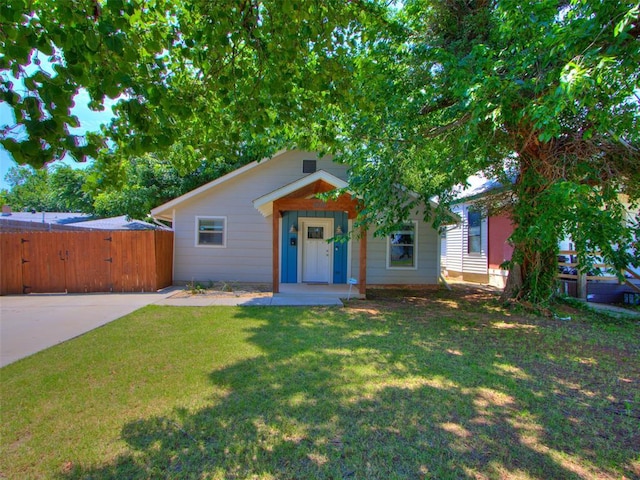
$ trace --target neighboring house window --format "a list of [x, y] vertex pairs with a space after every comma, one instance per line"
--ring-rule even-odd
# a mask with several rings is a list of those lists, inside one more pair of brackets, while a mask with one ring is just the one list
[[468, 253], [480, 253], [482, 245], [481, 228], [481, 223], [482, 217], [481, 212], [477, 210], [469, 209], [468, 214]]
[[219, 247], [226, 247], [226, 217], [196, 217], [196, 246]]
[[403, 225], [401, 229], [392, 233], [388, 236], [387, 247], [387, 269], [417, 269], [417, 227], [416, 222], [413, 222]]

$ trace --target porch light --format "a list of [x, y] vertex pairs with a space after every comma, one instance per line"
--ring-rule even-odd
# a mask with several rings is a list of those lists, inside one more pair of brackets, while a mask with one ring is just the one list
[[335, 231], [335, 234], [338, 235], [342, 235], [343, 233], [342, 229], [340, 225], [338, 225]]
[[289, 231], [290, 234], [297, 234], [298, 232], [296, 227], [295, 224], [292, 224]]

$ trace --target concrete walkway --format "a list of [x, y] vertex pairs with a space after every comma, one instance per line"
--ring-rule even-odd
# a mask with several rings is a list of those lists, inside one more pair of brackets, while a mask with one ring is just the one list
[[229, 295], [195, 295], [188, 297], [177, 295], [170, 296], [157, 302], [158, 305], [177, 306], [343, 306], [341, 299], [341, 295], [328, 293], [316, 294], [297, 294], [281, 293], [279, 294], [262, 294], [237, 296]]
[[640, 318], [640, 311], [630, 309], [613, 305], [605, 304], [590, 302], [585, 302], [585, 304], [589, 309], [597, 311], [604, 311], [615, 316], [622, 317], [635, 317]]
[[185, 297], [178, 295], [180, 288], [173, 287], [157, 293], [139, 293], [71, 294], [35, 294], [19, 296], [0, 296], [0, 367], [85, 333], [150, 304], [175, 306], [342, 306], [339, 296], [332, 294], [311, 295], [307, 294], [287, 294], [243, 296], [195, 296]]

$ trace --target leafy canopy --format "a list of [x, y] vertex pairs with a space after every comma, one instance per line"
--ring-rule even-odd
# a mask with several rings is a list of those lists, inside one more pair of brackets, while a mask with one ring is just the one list
[[[341, 147], [354, 165], [354, 187], [363, 191], [370, 216], [386, 226], [399, 221], [408, 211], [436, 195], [446, 206], [454, 186], [480, 170], [497, 177], [509, 186], [515, 176], [507, 207], [517, 228], [511, 239], [516, 247], [512, 269], [517, 268], [524, 281], [511, 293], [536, 302], [546, 301], [553, 290], [558, 240], [570, 234], [583, 254], [602, 253], [606, 261], [620, 267], [639, 264], [638, 253], [631, 248], [638, 235], [637, 221], [632, 218], [625, 226], [625, 208], [637, 206], [640, 195], [640, 11], [637, 3], [626, 1], [519, 1], [407, 0], [394, 19], [401, 28], [377, 42], [367, 45], [359, 61], [360, 107], [344, 112], [345, 145]], [[393, 187], [401, 183], [420, 193], [418, 200]], [[386, 211], [384, 219], [375, 212]]]
[[[253, 0], [194, 1], [92, 0], [10, 0], [0, 5], [0, 75], [0, 94], [15, 117], [3, 129], [0, 141], [18, 163], [38, 167], [71, 154], [78, 161], [97, 156], [106, 135], [122, 152], [134, 154], [162, 150], [186, 136], [191, 146], [205, 155], [233, 154], [242, 142], [271, 144], [284, 127], [311, 121], [309, 115], [337, 95], [350, 91], [344, 83], [351, 75], [343, 61], [347, 49], [355, 45], [365, 24], [385, 14], [377, 1]], [[69, 132], [80, 123], [70, 112], [80, 88], [88, 92], [92, 109], [101, 110], [106, 97], [120, 100], [115, 108], [116, 118], [104, 135], [76, 135]]]

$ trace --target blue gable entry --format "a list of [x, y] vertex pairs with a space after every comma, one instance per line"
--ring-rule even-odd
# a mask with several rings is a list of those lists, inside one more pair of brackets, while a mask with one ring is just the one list
[[[291, 233], [291, 226], [299, 228], [299, 218], [332, 218], [334, 221], [334, 229], [340, 228], [345, 234], [348, 230], [348, 216], [347, 212], [341, 211], [287, 211], [282, 213], [281, 264], [281, 283], [297, 283], [298, 263], [298, 250], [300, 247], [298, 240], [298, 233]], [[333, 251], [333, 283], [338, 284], [346, 284], [347, 280], [348, 256], [347, 252], [348, 244], [346, 241], [334, 241], [332, 245]]]

